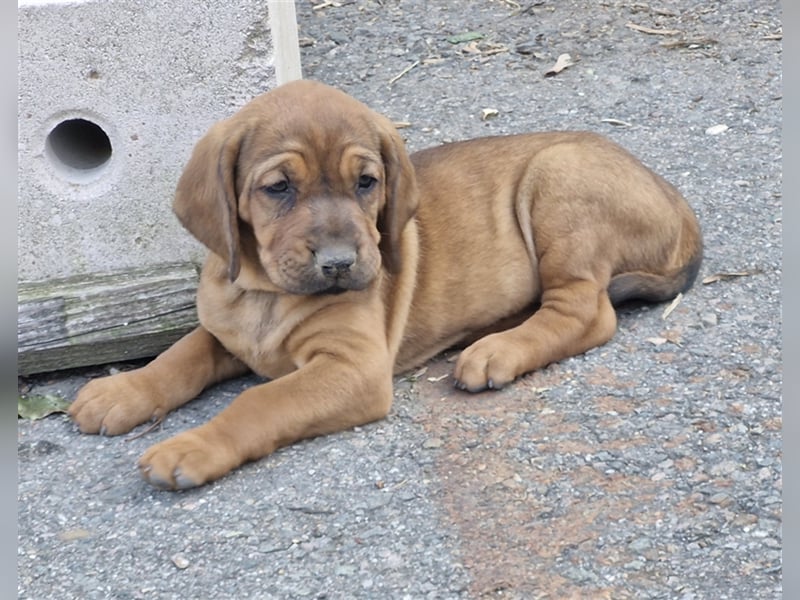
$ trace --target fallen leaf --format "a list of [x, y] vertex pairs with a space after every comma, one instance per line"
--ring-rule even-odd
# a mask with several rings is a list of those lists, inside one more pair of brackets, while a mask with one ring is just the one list
[[488, 119], [489, 118], [494, 117], [499, 115], [499, 111], [497, 109], [489, 108], [485, 108], [484, 110], [483, 108], [481, 115], [481, 119], [484, 121]]
[[576, 64], [576, 60], [575, 62], [570, 55], [565, 53], [560, 55], [557, 60], [554, 66], [544, 73], [546, 77], [550, 77], [555, 75], [559, 73], [565, 69]]
[[720, 281], [763, 273], [758, 269], [751, 270], [736, 272], [722, 272], [705, 277], [702, 281], [702, 285], [706, 285]]
[[650, 337], [652, 338], [648, 338], [645, 340], [656, 346], [659, 346], [664, 344], [668, 341], [666, 338], [660, 337]]
[[447, 38], [447, 41], [452, 44], [457, 44], [470, 41], [482, 39], [485, 37], [483, 33], [477, 32], [466, 32], [464, 33], [458, 34]]
[[626, 27], [639, 32], [647, 34], [656, 35], [664, 35], [668, 36], [680, 34], [680, 30], [657, 29], [639, 25], [630, 22], [626, 23]]
[[74, 541], [84, 539], [90, 537], [91, 533], [87, 530], [80, 528], [76, 528], [60, 532], [58, 535], [59, 539], [66, 542]]
[[471, 54], [480, 54], [481, 52], [478, 46], [478, 41], [473, 41], [467, 44], [459, 51], [464, 52]]
[[509, 51], [508, 47], [502, 44], [496, 43], [487, 42], [483, 44], [478, 46], [480, 53], [484, 56], [489, 56], [501, 53], [504, 53]]
[[676, 331], [667, 331], [664, 335], [666, 340], [671, 343], [679, 347], [681, 347], [682, 338], [681, 337], [680, 332]]
[[680, 303], [684, 295], [680, 292], [666, 308], [662, 314], [662, 320], [666, 320], [667, 318]]
[[54, 413], [66, 413], [71, 403], [53, 394], [45, 394], [43, 395], [23, 395], [18, 398], [18, 416], [24, 419], [37, 420]]

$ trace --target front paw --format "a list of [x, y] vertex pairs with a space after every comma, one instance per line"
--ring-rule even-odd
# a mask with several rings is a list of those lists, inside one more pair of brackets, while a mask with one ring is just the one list
[[162, 418], [164, 414], [163, 406], [156, 395], [138, 371], [131, 371], [93, 380], [86, 384], [79, 392], [76, 398], [69, 408], [68, 413], [83, 433], [107, 435], [118, 435], [126, 433], [136, 426], [149, 420]]
[[472, 392], [477, 392], [487, 389], [500, 389], [512, 381], [520, 374], [513, 350], [497, 333], [482, 338], [463, 350], [457, 361], [454, 371], [455, 385], [460, 389]]
[[185, 432], [149, 448], [139, 460], [140, 473], [147, 482], [158, 488], [174, 490], [196, 487], [221, 477], [241, 464], [242, 459], [232, 447], [223, 440], [217, 439], [201, 427]]

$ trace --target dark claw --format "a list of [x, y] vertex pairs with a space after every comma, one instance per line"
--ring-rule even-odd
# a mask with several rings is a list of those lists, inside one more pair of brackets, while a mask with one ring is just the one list
[[108, 435], [107, 434], [107, 430], [105, 426], [106, 425], [102, 425], [99, 431], [99, 435], [104, 436]]

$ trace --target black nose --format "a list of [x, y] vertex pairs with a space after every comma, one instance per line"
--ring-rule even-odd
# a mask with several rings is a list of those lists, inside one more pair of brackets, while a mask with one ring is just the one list
[[331, 247], [318, 250], [315, 254], [315, 261], [324, 276], [328, 278], [334, 278], [347, 274], [355, 263], [356, 259], [356, 253], [353, 249]]

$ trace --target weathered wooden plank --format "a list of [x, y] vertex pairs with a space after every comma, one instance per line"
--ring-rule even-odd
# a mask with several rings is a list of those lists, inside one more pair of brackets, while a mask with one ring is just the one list
[[198, 270], [193, 264], [182, 263], [107, 274], [83, 276], [37, 282], [21, 282], [18, 286], [18, 374], [23, 375], [155, 356], [197, 325], [195, 298], [198, 281]]

